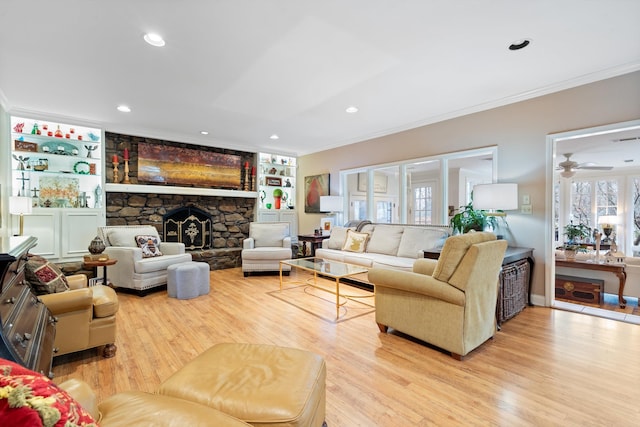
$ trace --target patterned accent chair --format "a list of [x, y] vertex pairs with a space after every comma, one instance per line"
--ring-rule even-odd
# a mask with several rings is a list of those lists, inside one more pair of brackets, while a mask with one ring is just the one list
[[450, 237], [446, 240], [438, 260], [420, 259], [415, 261], [412, 272], [375, 268], [369, 271], [368, 278], [375, 286], [376, 321], [381, 332], [386, 332], [390, 327], [448, 351], [458, 360], [493, 336], [496, 331], [496, 307], [499, 282], [498, 278], [507, 245], [506, 240], [496, 240], [494, 233], [476, 232]]

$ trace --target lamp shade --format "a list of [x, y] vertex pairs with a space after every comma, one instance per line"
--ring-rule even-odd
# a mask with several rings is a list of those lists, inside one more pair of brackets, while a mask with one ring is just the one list
[[343, 196], [320, 196], [320, 212], [343, 212]]
[[615, 215], [605, 215], [607, 216], [602, 216], [598, 217], [598, 224], [607, 224], [611, 225], [619, 223], [618, 222], [618, 217]]
[[492, 184], [480, 184], [473, 187], [473, 208], [481, 210], [514, 210], [518, 208], [518, 193], [517, 184], [513, 183], [496, 183]]
[[10, 214], [16, 215], [29, 214], [32, 212], [32, 201], [30, 197], [15, 196], [11, 196], [9, 202], [9, 208]]

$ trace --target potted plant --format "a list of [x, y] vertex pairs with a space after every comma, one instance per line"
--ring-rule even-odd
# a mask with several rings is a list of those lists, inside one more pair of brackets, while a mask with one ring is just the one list
[[591, 228], [582, 223], [576, 224], [571, 223], [565, 226], [563, 235], [567, 236], [567, 242], [562, 246], [567, 260], [574, 260], [578, 251], [582, 250], [581, 244], [591, 235]]
[[494, 228], [498, 225], [495, 216], [488, 216], [484, 210], [473, 209], [472, 202], [468, 204], [460, 207], [459, 211], [451, 218], [450, 223], [453, 229], [453, 231], [461, 234], [469, 232], [470, 230], [483, 231], [488, 225]]
[[273, 192], [274, 201], [275, 209], [280, 209], [281, 207], [281, 201], [283, 194], [283, 193], [282, 189], [278, 188], [275, 188]]

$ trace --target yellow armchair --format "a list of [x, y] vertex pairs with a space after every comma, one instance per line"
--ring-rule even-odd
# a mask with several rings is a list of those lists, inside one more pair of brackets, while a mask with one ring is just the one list
[[67, 277], [70, 289], [64, 292], [48, 294], [39, 296], [40, 300], [46, 305], [57, 320], [54, 347], [56, 356], [62, 355], [95, 347], [104, 346], [102, 353], [104, 357], [111, 357], [115, 355], [116, 315], [118, 308], [118, 300], [117, 295], [113, 289], [102, 285], [87, 287], [87, 279], [85, 275], [80, 274]]
[[390, 327], [448, 351], [458, 360], [493, 336], [496, 330], [496, 305], [499, 282], [498, 277], [507, 244], [505, 240], [496, 240], [495, 234], [480, 232], [449, 237], [445, 242], [439, 260], [417, 259], [411, 272], [376, 268], [370, 269], [368, 277], [375, 287], [376, 321], [381, 332], [385, 333]]

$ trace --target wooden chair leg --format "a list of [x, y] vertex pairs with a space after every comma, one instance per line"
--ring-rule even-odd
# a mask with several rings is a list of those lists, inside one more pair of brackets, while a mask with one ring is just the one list
[[109, 344], [105, 345], [102, 351], [102, 356], [105, 358], [109, 358], [114, 357], [116, 353], [117, 347], [115, 344]]
[[388, 327], [387, 326], [380, 323], [377, 323], [377, 324], [379, 328], [380, 332], [385, 333], [388, 331]]

